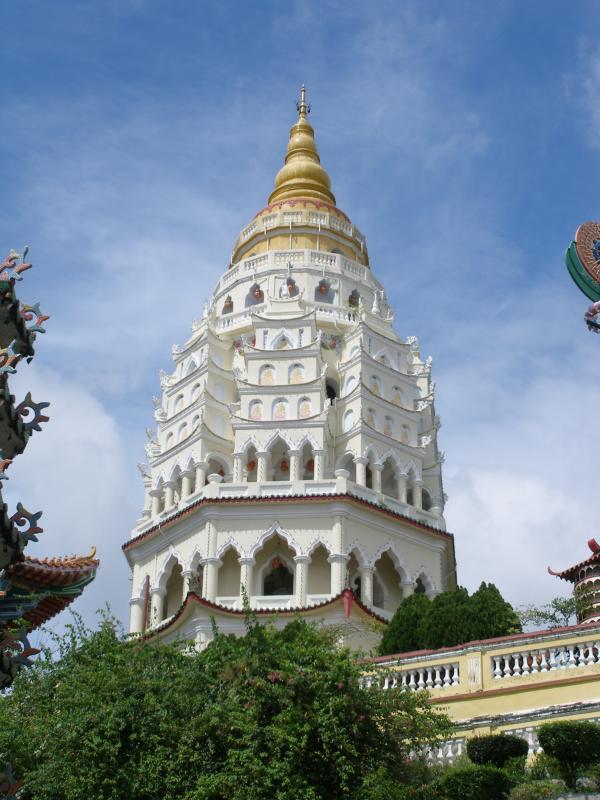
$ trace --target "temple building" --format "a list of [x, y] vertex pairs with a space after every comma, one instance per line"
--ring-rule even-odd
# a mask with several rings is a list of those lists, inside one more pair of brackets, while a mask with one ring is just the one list
[[296, 614], [339, 627], [341, 639], [353, 647], [371, 647], [403, 598], [416, 591], [432, 595], [456, 586], [453, 536], [445, 530], [442, 472], [443, 454], [438, 447], [431, 359], [422, 360], [417, 337], [400, 338], [393, 330], [394, 317], [383, 287], [371, 269], [365, 237], [336, 203], [329, 176], [320, 162], [303, 87], [285, 158], [267, 204], [238, 235], [229, 264], [184, 345], [172, 347], [173, 370], [160, 376], [162, 396], [154, 399], [156, 430], [148, 430], [147, 464], [140, 465], [145, 492], [143, 513], [123, 549], [133, 571], [130, 631], [152, 637], [193, 639], [200, 648], [212, 638], [212, 618], [224, 632], [244, 632], [244, 594], [257, 615], [280, 626]]

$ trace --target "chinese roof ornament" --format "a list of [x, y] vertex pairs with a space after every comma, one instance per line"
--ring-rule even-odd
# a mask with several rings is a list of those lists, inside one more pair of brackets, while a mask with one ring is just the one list
[[600, 334], [600, 222], [589, 221], [582, 224], [577, 230], [574, 240], [567, 250], [565, 259], [568, 270], [572, 278], [578, 287], [593, 303], [588, 309], [585, 315], [585, 320], [589, 330]]
[[8, 376], [15, 373], [23, 360], [29, 361], [33, 358], [35, 337], [45, 332], [42, 323], [50, 318], [41, 311], [39, 303], [27, 304], [20, 301], [15, 295], [15, 284], [32, 265], [26, 262], [27, 247], [22, 255], [13, 251], [0, 263], [0, 690], [8, 687], [21, 668], [30, 665], [31, 659], [38, 651], [29, 644], [28, 633], [48, 621], [82, 593], [84, 587], [94, 578], [98, 564], [94, 550], [87, 556], [38, 559], [27, 556], [24, 551], [44, 531], [39, 523], [42, 511], [29, 511], [21, 501], [11, 513], [1, 497], [2, 483], [10, 478], [7, 472], [14, 458], [22, 453], [32, 435], [40, 431], [49, 418], [43, 413], [49, 403], [34, 401], [29, 391], [18, 404], [9, 390]]

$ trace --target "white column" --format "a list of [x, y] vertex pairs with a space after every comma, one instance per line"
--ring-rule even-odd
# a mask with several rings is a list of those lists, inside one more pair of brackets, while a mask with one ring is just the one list
[[366, 485], [366, 467], [368, 463], [368, 459], [364, 457], [357, 457], [353, 459], [356, 466], [356, 484], [365, 487]]
[[330, 581], [331, 579], [331, 595], [335, 596], [341, 593], [345, 587], [346, 579], [346, 564], [349, 558], [347, 555], [339, 553], [329, 555], [328, 560], [331, 566]]
[[368, 606], [373, 606], [373, 582], [374, 566], [365, 566], [360, 568], [361, 588], [361, 601]]
[[314, 450], [313, 454], [314, 458], [314, 480], [322, 480], [324, 473], [325, 450]]
[[243, 483], [243, 478], [244, 464], [243, 462], [245, 453], [234, 453], [233, 481], [233, 483]]
[[218, 571], [222, 564], [219, 558], [215, 557], [209, 557], [203, 560], [204, 572], [205, 577], [204, 581], [205, 589], [205, 599], [211, 602], [215, 602], [217, 594], [218, 578]]
[[165, 605], [166, 589], [158, 587], [156, 587], [151, 590], [151, 626], [156, 626], [163, 621], [165, 612]]
[[165, 506], [164, 510], [167, 511], [171, 510], [175, 504], [175, 481], [172, 480], [165, 482]]
[[439, 495], [432, 497], [432, 505], [430, 509], [431, 513], [438, 517], [442, 516], [443, 510], [443, 499]]
[[414, 593], [415, 585], [413, 581], [408, 580], [401, 583], [403, 600]]
[[254, 592], [252, 590], [253, 586], [253, 568], [255, 564], [255, 559], [251, 557], [240, 557], [239, 562], [241, 568], [240, 573], [240, 583], [245, 589], [245, 590], [249, 600]]
[[290, 481], [294, 482], [301, 479], [300, 470], [300, 450], [289, 450], [290, 468]]
[[267, 480], [267, 465], [268, 453], [264, 451], [256, 452], [257, 459], [257, 482], [263, 482]]
[[208, 467], [208, 463], [202, 461], [195, 464], [195, 472], [196, 476], [195, 485], [195, 493], [202, 491], [205, 485]]
[[151, 517], [156, 517], [160, 512], [162, 492], [162, 489], [156, 488], [150, 491], [150, 495], [152, 499], [151, 512]]
[[420, 480], [413, 480], [413, 505], [417, 508], [422, 508], [422, 490], [423, 482]]
[[383, 465], [375, 462], [372, 466], [373, 484], [373, 488], [376, 493], [381, 493], [382, 489], [382, 477]]
[[310, 557], [306, 555], [294, 556], [295, 570], [294, 584], [295, 592], [295, 604], [299, 607], [305, 607], [307, 603], [307, 590], [308, 566], [311, 561]]
[[149, 478], [143, 480], [144, 490], [144, 505], [142, 515], [144, 519], [146, 519], [151, 516], [151, 511], [152, 503], [153, 499], [151, 495], [151, 481]]
[[143, 595], [139, 597], [132, 597], [129, 602], [130, 606], [130, 633], [142, 633], [144, 609], [144, 600]]
[[403, 473], [396, 473], [398, 495], [399, 502], [406, 503], [407, 499], [407, 475]]
[[182, 570], [183, 584], [182, 599], [182, 603], [184, 602], [190, 590], [190, 581], [193, 576], [193, 570]]
[[192, 487], [193, 473], [191, 470], [187, 470], [181, 473], [182, 480], [182, 484], [181, 499], [187, 498], [192, 492]]

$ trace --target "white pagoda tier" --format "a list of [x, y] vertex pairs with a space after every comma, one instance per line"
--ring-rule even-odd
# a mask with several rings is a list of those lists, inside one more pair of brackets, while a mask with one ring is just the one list
[[155, 399], [156, 434], [149, 430], [148, 465], [140, 465], [145, 489], [144, 513], [123, 548], [133, 570], [130, 631], [152, 636], [192, 639], [201, 647], [212, 637], [212, 617], [224, 632], [244, 632], [243, 587], [256, 613], [280, 626], [296, 613], [339, 627], [341, 637], [349, 646], [369, 648], [404, 596], [416, 591], [433, 595], [456, 586], [453, 536], [445, 531], [443, 487], [430, 359], [422, 361], [416, 336], [403, 340], [393, 332], [393, 317], [384, 289], [371, 270], [364, 236], [335, 204], [328, 175], [320, 164], [303, 89], [297, 122], [292, 126], [285, 164], [278, 174], [268, 204], [239, 235], [230, 263], [185, 345], [173, 348], [174, 371], [161, 374], [162, 399]]

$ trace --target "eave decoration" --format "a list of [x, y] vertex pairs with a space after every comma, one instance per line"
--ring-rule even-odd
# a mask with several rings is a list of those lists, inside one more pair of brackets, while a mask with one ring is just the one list
[[[94, 578], [99, 564], [94, 550], [88, 555], [38, 559], [25, 555], [24, 551], [31, 542], [36, 542], [43, 529], [39, 524], [42, 511], [31, 512], [19, 501], [11, 514], [1, 495], [2, 483], [10, 478], [6, 473], [14, 458], [23, 452], [31, 436], [40, 431], [49, 418], [43, 413], [49, 404], [34, 401], [29, 391], [20, 403], [16, 403], [8, 385], [8, 376], [15, 373], [22, 359], [29, 361], [33, 358], [35, 337], [46, 332], [42, 324], [50, 318], [41, 312], [40, 303], [26, 304], [17, 299], [14, 286], [33, 265], [25, 261], [27, 253], [26, 247], [22, 255], [12, 250], [0, 265], [0, 689], [7, 688], [21, 668], [31, 664], [31, 658], [39, 652], [29, 642], [29, 632], [45, 623], [72, 602]], [[7, 773], [5, 782], [12, 787], [14, 780]]]

